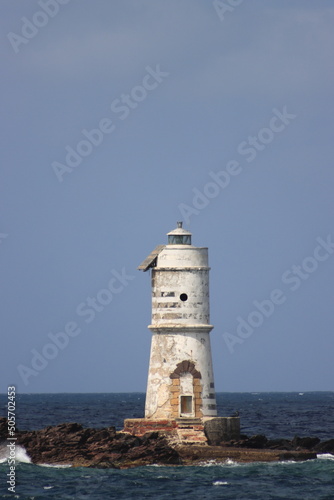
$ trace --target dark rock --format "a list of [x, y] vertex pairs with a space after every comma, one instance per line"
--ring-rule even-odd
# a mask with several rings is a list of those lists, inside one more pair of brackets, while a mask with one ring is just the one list
[[329, 453], [334, 454], [334, 439], [331, 439], [326, 441], [318, 443], [313, 449], [319, 453]]
[[83, 426], [81, 424], [75, 423], [66, 423], [55, 426], [56, 427], [50, 426], [45, 429], [53, 432], [56, 428], [58, 432], [66, 432], [66, 434], [76, 433], [83, 430]]
[[279, 460], [283, 461], [286, 460], [301, 461], [315, 459], [317, 454], [311, 451], [307, 451], [303, 450], [305, 451], [286, 451], [285, 453], [281, 453], [279, 456]]
[[274, 439], [272, 440], [268, 440], [266, 444], [266, 446], [268, 449], [277, 450], [292, 450], [293, 448], [291, 441], [286, 439]]
[[[49, 426], [41, 430], [16, 432], [17, 444], [24, 446], [33, 463], [40, 464], [46, 463], [51, 464], [70, 464], [77, 466], [120, 468], [138, 465], [144, 465], [156, 463], [161, 464], [178, 464], [180, 460], [177, 451], [169, 445], [165, 438], [157, 432], [153, 432], [141, 437], [134, 436], [123, 432], [116, 432], [114, 427], [99, 429], [85, 428], [81, 425], [76, 423], [65, 423], [54, 426]], [[0, 439], [6, 439], [8, 427], [6, 418], [0, 418]]]
[[262, 435], [254, 435], [247, 439], [239, 442], [238, 446], [247, 448], [262, 449], [266, 447], [267, 440], [266, 436]]
[[312, 449], [318, 444], [320, 443], [320, 439], [316, 437], [305, 437], [301, 438], [297, 436], [295, 436], [291, 442], [293, 449], [298, 449], [298, 448], [311, 450]]

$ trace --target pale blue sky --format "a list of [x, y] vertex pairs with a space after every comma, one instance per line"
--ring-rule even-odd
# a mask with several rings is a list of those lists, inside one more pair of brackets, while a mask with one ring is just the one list
[[[333, 188], [333, 98], [334, 4], [326, 0], [262, 0], [226, 1], [219, 14], [210, 0], [42, 0], [1, 0], [1, 48], [2, 150], [0, 196], [1, 337], [0, 392], [5, 392], [8, 384], [16, 384], [19, 392], [111, 392], [145, 391], [150, 347], [150, 276], [135, 269], [157, 244], [166, 243], [166, 235], [181, 219], [193, 233], [193, 244], [209, 247], [211, 274], [211, 319], [215, 327], [211, 335], [216, 387], [218, 391], [285, 391], [334, 390], [333, 335], [334, 312], [333, 271], [334, 267]], [[279, 303], [267, 306], [268, 318], [253, 305], [271, 297]], [[47, 346], [66, 327], [70, 335], [62, 335], [63, 349]], [[52, 359], [33, 367], [33, 357], [44, 350]], [[260, 326], [236, 328], [248, 317]], [[102, 301], [94, 307], [86, 302], [88, 297]], [[100, 125], [103, 132], [89, 134]], [[74, 157], [72, 148], [82, 152]], [[100, 292], [110, 286], [113, 292]]]

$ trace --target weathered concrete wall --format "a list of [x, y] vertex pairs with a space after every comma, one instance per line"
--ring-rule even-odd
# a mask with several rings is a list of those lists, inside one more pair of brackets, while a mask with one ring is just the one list
[[152, 269], [152, 325], [175, 324], [209, 324], [209, 273], [207, 248], [199, 248], [183, 245], [167, 245], [163, 251], [159, 254], [156, 267]]
[[208, 269], [180, 269], [168, 270], [152, 269], [152, 324], [156, 325], [167, 324], [209, 324], [209, 273]]
[[168, 245], [158, 254], [157, 267], [172, 269], [180, 267], [184, 268], [191, 267], [199, 268], [204, 267], [208, 267], [208, 248], [204, 247], [197, 247], [190, 245]]
[[204, 419], [204, 431], [206, 436], [208, 440], [208, 445], [219, 445], [221, 442], [235, 440], [240, 440], [240, 417], [218, 417], [210, 419]]
[[[180, 382], [171, 378], [179, 363], [189, 360], [193, 363], [195, 368], [200, 374], [200, 378], [194, 378], [193, 385], [193, 393], [188, 392], [182, 394], [194, 396], [194, 409], [199, 411], [192, 413], [196, 417], [217, 415], [211, 355], [210, 338], [209, 333], [202, 330], [198, 331], [193, 328], [189, 331], [176, 333], [172, 329], [162, 334], [155, 332], [152, 337], [149, 373], [146, 397], [145, 418], [175, 418], [180, 416], [180, 399], [181, 393], [179, 389]], [[199, 396], [201, 400], [201, 408], [198, 408]]]

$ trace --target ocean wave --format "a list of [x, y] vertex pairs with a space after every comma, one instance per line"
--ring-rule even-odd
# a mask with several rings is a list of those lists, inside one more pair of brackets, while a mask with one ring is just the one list
[[232, 459], [229, 458], [225, 460], [224, 465], [233, 466], [239, 466], [240, 464]]
[[20, 445], [16, 445], [15, 448], [14, 457], [9, 455], [10, 454], [10, 450], [7, 444], [1, 444], [0, 447], [0, 463], [2, 463], [7, 462], [9, 458], [15, 458], [16, 463], [17, 462], [26, 463], [31, 463], [31, 459], [24, 447]]
[[321, 459], [334, 460], [334, 455], [329, 453], [324, 453], [322, 454], [317, 454], [317, 459]]

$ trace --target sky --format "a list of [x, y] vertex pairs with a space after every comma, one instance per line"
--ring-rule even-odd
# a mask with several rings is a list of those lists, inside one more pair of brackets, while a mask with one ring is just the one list
[[1, 104], [0, 263], [1, 393], [14, 384], [20, 393], [61, 392], [145, 392], [151, 339], [149, 329], [151, 309], [150, 275], [136, 268], [157, 245], [167, 243], [166, 235], [180, 219], [193, 235], [193, 245], [209, 247], [210, 272], [211, 340], [216, 390], [222, 392], [273, 391], [334, 391], [334, 290], [333, 166], [334, 4], [328, 0], [111, 0], [1, 0], [0, 10], [1, 48]]

